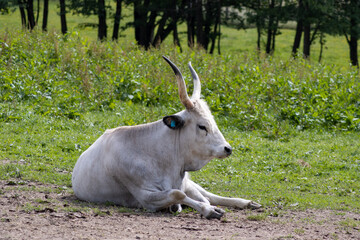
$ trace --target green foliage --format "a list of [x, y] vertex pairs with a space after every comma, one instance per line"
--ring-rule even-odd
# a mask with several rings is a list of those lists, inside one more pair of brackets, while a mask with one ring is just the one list
[[297, 132], [287, 142], [275, 141], [264, 138], [258, 132], [251, 132], [241, 133], [227, 129], [226, 137], [234, 149], [234, 154], [229, 158], [222, 160], [215, 159], [199, 172], [192, 174], [193, 180], [206, 188], [227, 196], [244, 196], [272, 208], [270, 215], [277, 216], [277, 211], [285, 208], [302, 209], [310, 207], [349, 210], [360, 207], [357, 203], [359, 196], [358, 185], [360, 168], [359, 133], [343, 133], [308, 131]]
[[212, 161], [202, 170], [192, 175], [195, 181], [212, 191], [223, 195], [244, 197], [272, 207], [270, 215], [276, 216], [282, 208], [329, 207], [334, 209], [359, 210], [359, 174], [360, 169], [359, 122], [359, 74], [357, 69], [340, 70], [333, 66], [314, 65], [300, 59], [293, 59], [286, 62], [254, 55], [238, 54], [226, 54], [219, 56], [211, 56], [202, 52], [186, 51], [182, 53], [171, 47], [144, 51], [133, 44], [120, 45], [114, 42], [88, 42], [75, 33], [63, 36], [52, 33], [2, 33], [0, 38], [0, 179], [8, 179], [16, 184], [29, 180], [56, 184], [65, 188], [71, 187], [71, 172], [78, 157], [85, 150], [107, 129], [122, 125], [132, 125], [154, 121], [183, 109], [177, 95], [177, 85], [171, 69], [160, 56], [165, 54], [180, 67], [191, 90], [191, 76], [185, 65], [190, 61], [201, 78], [203, 96], [209, 104], [225, 136], [234, 149], [234, 153], [230, 158]]
[[227, 124], [246, 130], [261, 129], [273, 136], [277, 136], [285, 124], [290, 124], [302, 129], [322, 127], [351, 130], [358, 130], [360, 126], [360, 86], [358, 69], [340, 70], [333, 66], [313, 65], [303, 59], [296, 59], [285, 62], [256, 56], [227, 54], [220, 56], [211, 56], [201, 51], [196, 53], [191, 51], [180, 53], [176, 50], [169, 52], [164, 49], [143, 51], [132, 44], [120, 45], [114, 42], [90, 42], [81, 38], [75, 33], [63, 36], [52, 33], [47, 34], [39, 33], [6, 33], [1, 35], [0, 100], [9, 104], [2, 106], [0, 120], [6, 122], [19, 120], [16, 111], [18, 103], [25, 103], [37, 114], [55, 116], [64, 116], [70, 119], [80, 118], [85, 111], [109, 109], [113, 110], [118, 102], [139, 103], [149, 106], [179, 107], [176, 85], [171, 71], [160, 55], [167, 55], [178, 64], [188, 79], [189, 74], [185, 66], [190, 60], [201, 77], [203, 84], [203, 95], [209, 104], [215, 115], [223, 116]]

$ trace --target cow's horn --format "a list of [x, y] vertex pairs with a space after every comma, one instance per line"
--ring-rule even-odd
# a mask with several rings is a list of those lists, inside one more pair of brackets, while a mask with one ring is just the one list
[[193, 79], [194, 86], [193, 93], [191, 98], [195, 100], [198, 99], [200, 99], [201, 89], [200, 79], [199, 78], [196, 72], [193, 68], [191, 64], [191, 62], [190, 61], [188, 65], [192, 75]]
[[175, 64], [170, 61], [169, 59], [164, 56], [163, 57], [171, 67], [173, 70], [175, 74], [178, 84], [178, 86], [179, 96], [182, 103], [187, 109], [192, 109], [194, 106], [194, 104], [189, 97], [187, 93], [185, 82], [182, 75], [180, 71]]

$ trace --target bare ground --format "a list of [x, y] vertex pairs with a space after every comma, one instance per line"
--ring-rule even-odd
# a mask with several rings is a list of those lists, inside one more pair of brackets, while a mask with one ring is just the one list
[[304, 211], [283, 210], [273, 216], [264, 213], [265, 209], [256, 211], [230, 209], [221, 220], [209, 220], [202, 218], [199, 214], [188, 209], [176, 216], [165, 212], [151, 213], [141, 210], [134, 210], [113, 206], [92, 204], [79, 201], [74, 197], [71, 191], [54, 186], [31, 182], [0, 181], [0, 239], [280, 239], [360, 239], [360, 214], [349, 212], [326, 210], [317, 210], [311, 209]]

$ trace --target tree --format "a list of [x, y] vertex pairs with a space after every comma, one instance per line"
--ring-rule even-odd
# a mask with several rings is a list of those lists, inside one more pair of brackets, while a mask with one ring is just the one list
[[296, 19], [295, 19], [297, 23], [296, 26], [296, 31], [292, 49], [292, 55], [295, 57], [300, 46], [301, 38], [303, 30], [304, 15], [303, 14], [304, 11], [303, 0], [298, 0], [298, 5], [296, 13]]
[[266, 4], [268, 4], [268, 1], [264, 0], [254, 0], [256, 1], [248, 0], [242, 0], [241, 3], [241, 7], [244, 7], [246, 10], [246, 15], [248, 24], [255, 24], [257, 31], [257, 49], [259, 53], [261, 49], [261, 37], [263, 29], [265, 29], [265, 20], [267, 16], [265, 15], [267, 15], [265, 11], [266, 7]]
[[345, 30], [345, 35], [349, 46], [350, 54], [350, 59], [353, 66], [355, 66], [359, 67], [358, 56], [358, 52], [357, 47], [358, 49], [358, 45], [357, 43], [359, 38], [360, 32], [360, 25], [359, 27], [360, 21], [360, 5], [359, 1], [353, 0], [351, 0], [349, 4], [350, 9], [348, 9], [350, 21], [349, 28], [348, 30], [350, 35], [350, 39], [348, 36], [347, 32]]
[[222, 9], [221, 5], [221, 1], [218, 1], [217, 4], [217, 10], [216, 17], [214, 25], [214, 30], [212, 35], [211, 36], [211, 41], [210, 54], [213, 54], [215, 46], [216, 38], [217, 36], [218, 38], [218, 54], [220, 54], [220, 43], [221, 29], [220, 31], [221, 25], [221, 9]]
[[294, 20], [297, 22], [295, 35], [292, 50], [292, 55], [296, 56], [298, 49], [299, 49], [302, 36], [303, 34], [303, 58], [310, 58], [310, 52], [311, 46], [318, 35], [321, 36], [324, 32], [328, 32], [329, 25], [327, 23], [329, 19], [329, 12], [333, 7], [332, 3], [331, 5], [332, 0], [321, 0], [317, 1], [313, 0], [298, 0], [297, 2], [295, 18]]
[[0, 15], [7, 14], [10, 12], [10, 8], [11, 8], [13, 3], [11, 2], [13, 1], [4, 0], [0, 0]]
[[190, 0], [186, 0], [184, 1], [186, 4], [186, 14], [187, 32], [187, 39], [188, 45], [191, 49], [192, 48], [194, 47], [195, 31], [195, 12], [194, 1]]
[[25, 9], [25, 3], [23, 1], [19, 0], [19, 4], [18, 2], [19, 8], [21, 18], [21, 22], [24, 29], [25, 28], [27, 27], [27, 21]]
[[42, 30], [45, 31], [47, 31], [48, 14], [49, 4], [49, 0], [44, 0], [43, 18]]
[[147, 49], [151, 46], [159, 46], [173, 30], [174, 43], [178, 45], [180, 44], [178, 35], [177, 30], [177, 23], [179, 20], [181, 6], [178, 0], [167, 1], [155, 0], [134, 0], [130, 1], [126, 1], [127, 4], [134, 4], [134, 17], [133, 24], [135, 32], [135, 39], [139, 45]]
[[[211, 44], [210, 49], [210, 53], [213, 53], [215, 45], [216, 38], [220, 38], [221, 11], [222, 7], [226, 5], [228, 1], [214, 0], [185, 0], [184, 8], [186, 13], [184, 17], [186, 19], [187, 27], [187, 31], [188, 47], [194, 47], [195, 40], [198, 47], [208, 50], [210, 42]], [[220, 48], [217, 49], [220, 51]]]
[[269, 2], [265, 13], [267, 17], [266, 20], [267, 31], [266, 52], [268, 54], [272, 54], [275, 50], [275, 41], [276, 35], [280, 34], [279, 33], [278, 28], [280, 20], [281, 21], [288, 21], [290, 13], [291, 13], [291, 5], [288, 4], [286, 0], [285, 1], [285, 5], [283, 0], [270, 0], [270, 2]]
[[69, 4], [67, 5], [70, 10], [74, 14], [80, 14], [85, 16], [96, 15], [98, 16], [98, 40], [102, 40], [106, 39], [107, 35], [107, 26], [106, 22], [107, 10], [112, 8], [110, 6], [105, 4], [105, 0], [69, 0]]
[[34, 11], [34, 7], [33, 0], [28, 0], [24, 2], [26, 3], [27, 18], [28, 22], [27, 26], [29, 30], [33, 30], [36, 24], [35, 20]]
[[112, 39], [115, 40], [119, 39], [118, 38], [119, 29], [121, 16], [122, 6], [122, 0], [116, 0], [116, 10], [114, 19], [114, 23]]
[[337, 17], [336, 21], [341, 24], [339, 25], [340, 31], [345, 37], [349, 46], [350, 59], [351, 65], [359, 67], [358, 56], [358, 42], [360, 35], [360, 2], [357, 0], [336, 0], [336, 9], [338, 10], [334, 16]]
[[62, 34], [66, 34], [68, 32], [67, 28], [66, 15], [66, 9], [65, 0], [60, 0], [60, 10], [61, 26], [61, 30]]
[[38, 0], [37, 3], [37, 16], [35, 19], [34, 8], [34, 1], [32, 0], [12, 0], [8, 1], [0, 0], [0, 10], [5, 13], [5, 12], [9, 11], [9, 7], [19, 6], [21, 21], [23, 27], [29, 29], [29, 30], [33, 30], [37, 24], [39, 15], [40, 7], [39, 8], [40, 1]]
[[133, 0], [134, 8], [134, 14], [133, 12], [134, 19], [133, 23], [134, 25], [135, 35], [135, 39], [139, 45], [145, 47], [145, 50], [149, 48], [152, 42], [155, 26], [155, 22], [157, 15], [157, 10], [150, 4], [150, 0], [135, 0], [134, 2]]
[[106, 18], [106, 14], [105, 1], [103, 0], [98, 0], [98, 17], [99, 21], [98, 28], [98, 38], [99, 40], [103, 40], [107, 38], [107, 29]]

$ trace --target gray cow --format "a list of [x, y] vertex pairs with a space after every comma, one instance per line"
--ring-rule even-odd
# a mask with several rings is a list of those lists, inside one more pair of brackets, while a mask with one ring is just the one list
[[164, 57], [175, 73], [177, 80], [180, 99], [186, 109], [171, 116], [166, 116], [161, 120], [151, 123], [135, 126], [125, 126], [108, 130], [91, 145], [79, 158], [74, 168], [72, 176], [72, 184], [75, 195], [80, 199], [92, 202], [110, 202], [127, 207], [144, 208], [155, 211], [169, 207], [175, 211], [181, 211], [181, 205], [187, 205], [198, 211], [202, 215], [209, 219], [216, 218], [220, 219], [225, 211], [215, 206], [219, 205], [240, 208], [258, 208], [262, 206], [246, 199], [221, 197], [208, 192], [190, 179], [187, 172], [199, 170], [213, 158], [224, 159], [232, 153], [232, 149], [219, 130], [207, 105], [200, 97], [201, 88], [199, 77], [189, 62], [189, 66], [194, 82], [194, 90], [191, 98], [187, 95], [186, 86], [180, 71], [170, 60]]

